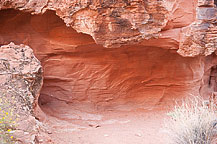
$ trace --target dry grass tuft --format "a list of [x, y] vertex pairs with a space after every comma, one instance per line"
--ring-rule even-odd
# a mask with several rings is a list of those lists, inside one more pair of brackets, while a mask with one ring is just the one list
[[170, 119], [166, 124], [169, 129], [169, 134], [172, 138], [173, 140], [173, 144], [216, 144], [216, 138], [215, 140], [217, 125], [217, 114], [216, 109], [214, 104], [212, 103], [208, 106], [202, 102], [204, 101], [198, 98], [194, 98], [196, 99], [190, 99], [183, 101], [181, 105], [177, 105], [172, 112], [168, 113], [170, 117]]

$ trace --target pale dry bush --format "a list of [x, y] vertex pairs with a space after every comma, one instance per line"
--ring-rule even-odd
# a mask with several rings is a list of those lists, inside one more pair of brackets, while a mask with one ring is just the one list
[[208, 106], [202, 102], [204, 101], [198, 98], [193, 98], [195, 99], [190, 99], [183, 101], [181, 105], [177, 105], [172, 112], [168, 113], [169, 117], [170, 115], [170, 120], [166, 122], [166, 125], [169, 130], [169, 135], [172, 139], [173, 140], [173, 144], [216, 144], [216, 137], [217, 119], [217, 115], [215, 106], [212, 102]]

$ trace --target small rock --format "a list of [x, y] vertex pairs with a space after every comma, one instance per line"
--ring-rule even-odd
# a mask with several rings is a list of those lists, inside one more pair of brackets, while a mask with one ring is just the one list
[[141, 133], [136, 133], [135, 135], [139, 137], [143, 136], [142, 135]]

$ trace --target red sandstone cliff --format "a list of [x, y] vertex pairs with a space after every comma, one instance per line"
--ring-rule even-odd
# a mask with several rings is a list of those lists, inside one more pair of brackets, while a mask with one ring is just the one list
[[[127, 111], [138, 108], [149, 109], [168, 106], [177, 99], [185, 97], [201, 95], [206, 97], [217, 91], [216, 78], [216, 70], [217, 58], [215, 53], [217, 46], [217, 28], [216, 21], [217, 9], [212, 0], [131, 0], [78, 0], [74, 1], [60, 0], [0, 0], [0, 45], [8, 44], [11, 41], [17, 44], [24, 44], [28, 45], [33, 49], [35, 54], [42, 64], [44, 71], [44, 84], [41, 92], [40, 101], [41, 106], [44, 107], [44, 111], [60, 118], [62, 118], [54, 108], [58, 102], [64, 102], [69, 105], [73, 105], [73, 109], [82, 109], [88, 112], [93, 112], [96, 110], [120, 110]], [[75, 119], [80, 119], [82, 116], [76, 113]], [[62, 119], [68, 119], [67, 116]]]

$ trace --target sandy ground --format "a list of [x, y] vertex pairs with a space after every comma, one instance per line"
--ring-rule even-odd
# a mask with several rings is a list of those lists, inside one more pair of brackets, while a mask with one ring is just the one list
[[91, 112], [87, 110], [89, 112], [82, 111], [70, 104], [66, 104], [65, 102], [56, 101], [52, 101], [42, 106], [41, 106], [43, 110], [47, 115], [45, 122], [49, 126], [51, 127], [51, 133], [50, 135], [53, 141], [57, 144], [168, 144], [170, 143], [165, 126], [164, 125], [167, 117], [165, 111], [159, 108], [157, 108], [150, 110], [139, 109], [127, 111], [111, 110], [95, 112]]

